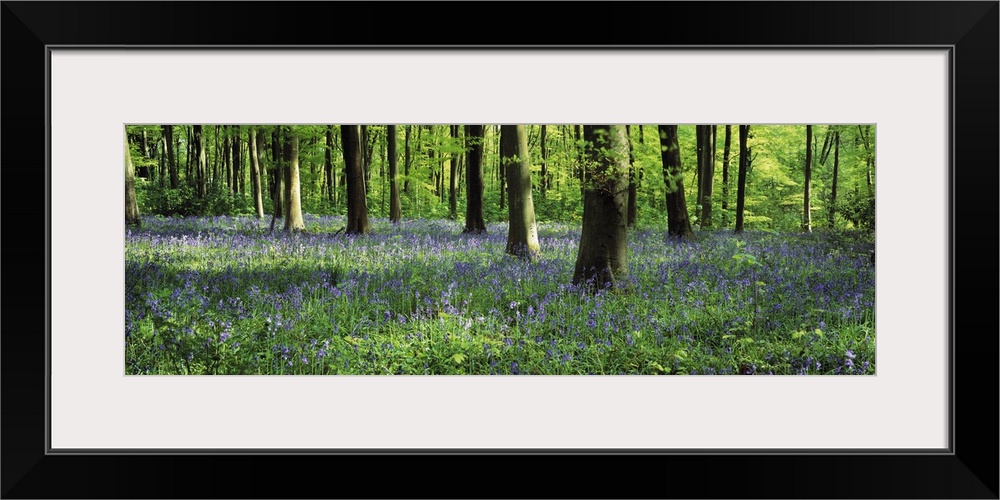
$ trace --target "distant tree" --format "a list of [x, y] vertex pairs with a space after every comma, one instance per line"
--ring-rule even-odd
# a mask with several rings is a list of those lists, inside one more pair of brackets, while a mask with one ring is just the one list
[[716, 125], [704, 126], [708, 130], [704, 132], [705, 136], [703, 140], [705, 145], [705, 151], [702, 159], [701, 190], [702, 195], [700, 225], [703, 229], [712, 227], [712, 211], [714, 180], [714, 175], [716, 147], [715, 136]]
[[750, 159], [750, 152], [747, 144], [750, 127], [749, 125], [740, 125], [739, 128], [739, 160], [738, 177], [736, 217], [735, 232], [740, 234], [744, 229], [744, 214], [745, 202], [746, 180]]
[[274, 218], [283, 218], [285, 203], [284, 174], [283, 170], [284, 164], [281, 145], [282, 126], [275, 126], [272, 132], [271, 151], [274, 166], [272, 172], [272, 198], [274, 205], [274, 209], [272, 221], [272, 228]]
[[390, 188], [390, 207], [389, 214], [390, 222], [398, 223], [401, 218], [401, 204], [398, 177], [397, 147], [396, 143], [397, 137], [397, 125], [387, 125], [387, 153], [389, 166]]
[[253, 193], [255, 212], [256, 218], [262, 218], [264, 215], [262, 195], [261, 178], [259, 161], [256, 138], [255, 128], [251, 127], [248, 130], [248, 151], [250, 160], [251, 174], [251, 185]]
[[140, 226], [141, 222], [135, 187], [134, 170], [128, 139], [125, 142], [125, 222], [127, 226]]
[[[459, 152], [453, 152], [450, 156], [449, 198], [449, 217], [452, 219], [457, 219], [457, 181]], [[459, 138], [459, 125], [450, 125], [450, 136], [454, 144], [458, 144]]]
[[508, 187], [509, 227], [506, 249], [507, 253], [530, 259], [537, 255], [540, 249], [531, 190], [530, 169], [525, 125], [501, 125], [501, 154]]
[[638, 207], [637, 206], [637, 178], [630, 130], [630, 126], [626, 124], [625, 129], [629, 153], [628, 156], [629, 163], [628, 176], [628, 190], [627, 213], [627, 223], [628, 227], [632, 227], [636, 224]]
[[804, 206], [802, 228], [803, 232], [811, 232], [812, 230], [810, 207], [811, 175], [812, 147], [812, 125], [806, 125], [806, 149], [804, 191]]
[[483, 214], [483, 192], [484, 188], [483, 171], [483, 157], [484, 125], [465, 125], [465, 135], [467, 143], [467, 159], [466, 190], [467, 194], [465, 233], [483, 233], [487, 231]]
[[668, 215], [668, 235], [685, 238], [694, 238], [695, 236], [691, 227], [685, 196], [680, 151], [677, 132], [678, 125], [659, 125], [660, 145], [664, 179], [666, 187], [666, 203]]
[[196, 171], [197, 189], [199, 198], [205, 198], [207, 193], [207, 187], [206, 183], [207, 179], [206, 168], [206, 154], [201, 125], [194, 125], [193, 140], [193, 149], [197, 157]]
[[724, 211], [728, 209], [729, 183], [729, 174], [728, 170], [730, 158], [731, 138], [731, 125], [726, 125], [725, 132], [722, 168], [723, 178], [723, 197], [721, 206]]
[[179, 186], [179, 175], [177, 163], [175, 156], [173, 132], [173, 125], [161, 125], [162, 128], [165, 145], [164, 149], [168, 157], [167, 166], [169, 173], [171, 189], [177, 189]]
[[550, 173], [548, 167], [547, 134], [547, 125], [541, 125], [540, 130], [541, 168], [539, 186], [542, 198], [546, 198], [546, 193], [550, 185]]
[[404, 139], [404, 175], [403, 192], [410, 194], [410, 180], [409, 180], [411, 164], [411, 125], [405, 126]]
[[832, 176], [832, 184], [830, 200], [830, 205], [828, 221], [829, 227], [833, 228], [835, 224], [836, 201], [837, 195], [837, 187], [839, 164], [840, 136], [839, 131], [835, 131], [833, 140], [834, 144], [834, 164]]
[[573, 284], [602, 288], [615, 285], [627, 269], [627, 212], [630, 168], [629, 159], [629, 143], [624, 125], [584, 125], [583, 130], [585, 145], [585, 159], [583, 164], [587, 181], [584, 197], [582, 232], [573, 277]]
[[293, 127], [285, 127], [283, 134], [283, 162], [285, 207], [284, 230], [290, 232], [299, 231], [305, 228], [302, 215], [299, 173], [299, 136]]
[[347, 217], [346, 234], [363, 234], [368, 233], [370, 229], [368, 217], [366, 193], [361, 144], [361, 128], [357, 125], [341, 125], [342, 149], [346, 167], [346, 175], [348, 196], [347, 201]]

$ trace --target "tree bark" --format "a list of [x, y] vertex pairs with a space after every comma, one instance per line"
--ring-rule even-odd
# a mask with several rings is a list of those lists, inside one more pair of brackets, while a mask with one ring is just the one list
[[341, 125], [342, 149], [346, 167], [346, 177], [348, 197], [346, 234], [364, 234], [370, 231], [368, 216], [365, 183], [361, 145], [361, 127], [357, 125]]
[[274, 217], [279, 218], [283, 218], [285, 205], [284, 186], [283, 160], [281, 152], [281, 133], [280, 126], [275, 126], [272, 133], [271, 152], [274, 161], [272, 189], [272, 200], [274, 204]]
[[231, 188], [234, 195], [241, 192], [240, 186], [240, 182], [242, 175], [241, 169], [240, 146], [240, 131], [238, 125], [234, 125], [231, 129], [232, 166], [233, 180]]
[[125, 221], [126, 226], [133, 226], [138, 227], [141, 225], [141, 221], [137, 201], [135, 186], [133, 163], [131, 157], [128, 139], [126, 137], [125, 146]]
[[702, 179], [702, 214], [699, 222], [702, 228], [710, 228], [712, 225], [712, 213], [714, 174], [715, 146], [715, 126], [705, 126], [708, 130], [705, 140], [706, 148], [701, 179]]
[[398, 177], [397, 146], [396, 148], [397, 129], [396, 125], [387, 125], [387, 143], [390, 184], [390, 205], [389, 214], [390, 222], [396, 223], [400, 222], [401, 216], [401, 204]]
[[834, 162], [832, 183], [830, 203], [829, 218], [828, 222], [831, 229], [835, 227], [835, 220], [836, 204], [839, 163], [839, 152], [840, 140], [839, 131], [835, 131], [833, 140], [834, 144]]
[[[459, 153], [455, 152], [450, 155], [449, 199], [449, 215], [452, 220], [457, 219], [457, 174]], [[453, 141], [453, 147], [457, 147], [459, 143], [459, 125], [450, 125], [451, 137]]]
[[812, 232], [811, 221], [810, 201], [812, 148], [812, 125], [806, 125], [806, 151], [805, 170], [804, 193], [804, 207], [802, 227], [804, 232]]
[[179, 176], [174, 147], [173, 129], [173, 125], [161, 125], [165, 139], [166, 146], [165, 149], [168, 159], [168, 166], [170, 181], [170, 185], [171, 189], [177, 189], [179, 186]]
[[726, 125], [725, 133], [723, 157], [722, 169], [723, 177], [723, 190], [722, 209], [727, 211], [728, 207], [729, 185], [729, 168], [731, 141], [731, 125]]
[[736, 216], [735, 231], [737, 233], [744, 231], [744, 220], [745, 192], [747, 172], [749, 164], [749, 150], [747, 145], [750, 125], [739, 125], [739, 157]]
[[549, 175], [547, 163], [547, 125], [540, 125], [540, 139], [541, 161], [541, 178], [539, 184], [541, 195], [544, 199], [546, 196], [546, 192], [548, 188], [549, 180], [548, 182]]
[[678, 125], [659, 125], [660, 145], [664, 179], [666, 187], [666, 202], [668, 217], [668, 235], [686, 238], [694, 238], [695, 236], [691, 227], [685, 196], [680, 151], [677, 132]]
[[261, 180], [259, 160], [257, 151], [255, 131], [252, 127], [248, 130], [248, 150], [251, 167], [251, 180], [255, 210], [255, 214], [258, 219], [264, 217], [262, 194]]
[[584, 167], [588, 181], [584, 193], [584, 208], [581, 238], [573, 276], [573, 284], [598, 289], [616, 285], [627, 270], [627, 211], [630, 167], [629, 160], [630, 148], [625, 127], [620, 125], [584, 125], [583, 130], [586, 145]]
[[411, 162], [411, 126], [406, 124], [404, 134], [404, 172], [403, 193], [410, 193], [410, 181], [409, 181]]
[[334, 193], [336, 189], [336, 185], [334, 181], [333, 166], [332, 156], [334, 147], [333, 136], [333, 125], [328, 125], [325, 136], [326, 140], [325, 159], [325, 168], [324, 172], [326, 187], [326, 194], [328, 199], [332, 204], [334, 201]]
[[202, 125], [194, 125], [193, 140], [193, 148], [197, 157], [196, 172], [198, 197], [204, 199], [207, 194], [206, 156], [205, 145], [203, 140]]
[[636, 174], [634, 162], [634, 157], [630, 130], [630, 126], [626, 125], [625, 127], [628, 149], [628, 159], [629, 163], [628, 176], [628, 189], [627, 212], [627, 223], [628, 227], [634, 227], [637, 219], [637, 189]]
[[478, 234], [487, 232], [483, 214], [483, 191], [484, 187], [483, 176], [483, 155], [484, 125], [465, 125], [465, 134], [467, 143], [466, 190], [467, 194], [466, 219], [464, 232]]
[[299, 173], [298, 146], [299, 139], [293, 127], [286, 127], [283, 134], [283, 157], [284, 189], [285, 207], [284, 230], [288, 232], [300, 231], [305, 228], [301, 209], [301, 199]]
[[523, 258], [532, 259], [537, 256], [540, 251], [531, 190], [530, 169], [525, 125], [501, 125], [501, 153], [508, 187], [509, 227], [506, 249], [507, 253]]

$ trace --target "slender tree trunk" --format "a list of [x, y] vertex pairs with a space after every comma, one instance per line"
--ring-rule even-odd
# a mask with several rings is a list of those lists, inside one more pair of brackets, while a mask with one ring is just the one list
[[723, 157], [722, 169], [723, 177], [723, 192], [722, 209], [727, 211], [728, 207], [729, 185], [729, 168], [731, 141], [731, 125], [726, 125], [725, 133]]
[[285, 211], [285, 187], [284, 174], [285, 162], [281, 153], [281, 132], [279, 126], [275, 126], [275, 129], [272, 134], [272, 157], [274, 160], [274, 177], [272, 198], [274, 203], [274, 217], [279, 218], [283, 218]]
[[167, 166], [169, 171], [170, 183], [171, 189], [177, 189], [179, 185], [179, 178], [177, 164], [175, 156], [173, 132], [173, 125], [161, 125], [166, 146], [164, 148], [167, 154], [168, 161]]
[[[231, 137], [230, 142], [232, 150], [232, 183], [231, 188], [234, 195], [240, 191], [239, 186], [241, 174], [240, 145], [240, 133], [238, 124], [231, 127]], [[297, 136], [295, 140], [297, 141]]]
[[505, 169], [509, 195], [508, 205], [509, 209], [509, 228], [506, 249], [506, 253], [529, 259], [535, 258], [540, 250], [531, 191], [530, 168], [526, 131], [524, 125], [501, 125], [501, 147], [502, 163]]
[[666, 188], [666, 202], [668, 217], [668, 235], [686, 238], [694, 238], [687, 209], [683, 184], [683, 175], [677, 129], [678, 125], [658, 125], [659, 130], [664, 179]]
[[585, 125], [583, 129], [584, 139], [587, 143], [585, 165], [589, 181], [584, 192], [584, 207], [581, 237], [572, 283], [597, 289], [616, 285], [627, 271], [627, 210], [630, 172], [631, 168], [629, 162], [630, 148], [625, 126], [617, 125]]
[[483, 157], [484, 125], [465, 125], [465, 133], [467, 143], [467, 160], [466, 189], [467, 193], [466, 220], [464, 232], [477, 234], [486, 232], [486, 227], [483, 215]]
[[227, 190], [232, 191], [234, 180], [232, 164], [232, 155], [230, 126], [224, 124], [223, 129], [224, 138], [223, 141], [223, 162], [225, 173], [225, 184]]
[[257, 152], [255, 130], [251, 127], [248, 131], [248, 149], [251, 168], [251, 180], [256, 217], [260, 218], [264, 217], [259, 159]]
[[696, 163], [697, 163], [695, 180], [696, 188], [696, 217], [700, 218], [703, 202], [703, 174], [705, 166], [705, 158], [707, 154], [706, 131], [707, 126], [701, 125], [696, 125]]
[[745, 193], [747, 172], [750, 159], [748, 145], [749, 125], [739, 125], [739, 157], [736, 217], [735, 232], [740, 234], [744, 229], [744, 219]]
[[328, 199], [331, 203], [334, 202], [334, 197], [335, 185], [333, 177], [333, 165], [332, 156], [334, 147], [333, 138], [333, 125], [328, 125], [325, 136], [326, 141], [325, 160], [325, 171], [324, 169], [326, 193]]
[[301, 197], [300, 190], [298, 148], [299, 138], [293, 127], [286, 127], [284, 131], [283, 156], [283, 167], [285, 190], [285, 207], [284, 230], [288, 232], [300, 231], [305, 228], [301, 209]]
[[804, 193], [804, 207], [802, 228], [804, 232], [812, 232], [810, 204], [811, 179], [812, 143], [812, 125], [806, 125], [806, 151], [805, 170]]
[[397, 223], [401, 221], [401, 203], [398, 176], [397, 147], [396, 143], [397, 133], [397, 129], [396, 125], [387, 125], [387, 142], [390, 184], [390, 205], [389, 214], [390, 222]]
[[709, 132], [706, 138], [706, 152], [704, 160], [704, 166], [702, 174], [702, 212], [700, 220], [700, 224], [702, 228], [711, 228], [712, 224], [712, 211], [714, 180], [715, 142], [715, 130], [716, 126], [709, 126]]
[[507, 200], [505, 171], [503, 157], [503, 148], [502, 127], [497, 125], [500, 137], [497, 146], [498, 157], [496, 172], [497, 170], [497, 179], [499, 183], [499, 207], [501, 211], [505, 209]]
[[258, 165], [260, 184], [260, 189], [262, 198], [264, 192], [268, 192], [270, 195], [268, 178], [264, 150], [266, 142], [264, 132], [260, 127], [255, 132], [256, 153], [258, 161]]
[[410, 181], [409, 181], [411, 162], [411, 126], [406, 124], [404, 131], [404, 173], [403, 192], [410, 194]]
[[125, 166], [125, 225], [139, 227], [141, 224], [141, 220], [137, 201], [137, 197], [135, 188], [134, 171], [133, 163], [131, 157], [128, 139], [126, 137], [124, 154]]
[[198, 197], [204, 199], [207, 194], [207, 187], [206, 183], [207, 179], [206, 170], [206, 154], [201, 125], [194, 125], [193, 140], [193, 147], [196, 152], [197, 158], [196, 171], [197, 183]]
[[835, 131], [833, 140], [834, 144], [834, 163], [832, 183], [830, 202], [829, 218], [828, 222], [831, 229], [835, 227], [835, 219], [838, 175], [839, 165], [839, 152], [840, 140], [839, 131]]
[[586, 170], [583, 166], [583, 154], [580, 148], [579, 144], [582, 139], [581, 125], [574, 125], [574, 135], [575, 139], [574, 156], [577, 166], [577, 176], [580, 181], [580, 187], [581, 197], [584, 195], [586, 186]]
[[161, 133], [159, 159], [158, 184], [161, 188], [166, 185], [167, 169], [168, 171], [166, 158], [168, 154], [169, 149], [167, 146], [167, 139], [165, 135]]
[[212, 168], [213, 174], [213, 180], [212, 184], [214, 188], [218, 188], [220, 176], [219, 166], [220, 134], [220, 125], [215, 125], [215, 132], [213, 148], [213, 164]]
[[364, 234], [369, 232], [369, 225], [365, 185], [361, 144], [361, 127], [357, 125], [341, 125], [342, 149], [346, 167], [346, 174], [348, 197], [346, 234]]
[[549, 176], [547, 162], [547, 129], [546, 125], [541, 125], [540, 132], [541, 165], [541, 177], [539, 185], [542, 198], [546, 198], [546, 192], [548, 188], [549, 181], [548, 180]]
[[[457, 219], [457, 174], [459, 153], [451, 153], [450, 166], [449, 189], [449, 215], [452, 220]], [[460, 137], [459, 132], [459, 125], [450, 125], [452, 142], [454, 148], [459, 142]]]
[[628, 177], [627, 215], [627, 223], [628, 227], [634, 227], [637, 219], [637, 192], [636, 173], [632, 143], [630, 130], [630, 126], [626, 125], [625, 127], [628, 149], [628, 158], [629, 162]]

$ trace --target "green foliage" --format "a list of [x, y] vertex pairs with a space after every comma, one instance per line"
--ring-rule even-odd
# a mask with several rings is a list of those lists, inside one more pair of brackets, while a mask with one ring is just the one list
[[[869, 153], [863, 141], [874, 134], [862, 135], [858, 127], [816, 125], [814, 131], [811, 209], [816, 228], [875, 230], [875, 201], [867, 180]], [[754, 159], [748, 173], [744, 219], [747, 230], [797, 231], [801, 228], [805, 161], [805, 127], [801, 125], [753, 125], [750, 143]], [[175, 191], [161, 186], [160, 159], [143, 157], [133, 139], [133, 164], [150, 171], [150, 179], [136, 178], [142, 214], [181, 215], [241, 214], [252, 213], [253, 203], [250, 193], [229, 195], [224, 179], [212, 177], [223, 159], [216, 157], [216, 143], [235, 136], [235, 128], [204, 126], [210, 180], [207, 199], [199, 200], [186, 171], [186, 139], [183, 126], [175, 126], [181, 187]], [[540, 221], [580, 222], [582, 215], [581, 168], [588, 170], [587, 142], [576, 138], [573, 125], [547, 125], [545, 187], [542, 191], [542, 153], [538, 125], [529, 125], [528, 130], [535, 216]], [[411, 126], [410, 174], [404, 173], [404, 126], [396, 134], [403, 219], [448, 218], [449, 158], [465, 153], [465, 138], [451, 138], [448, 126]], [[299, 169], [303, 212], [318, 215], [342, 215], [346, 213], [346, 186], [342, 185], [344, 164], [339, 142], [339, 127], [334, 127], [334, 147], [329, 157], [338, 182], [332, 200], [326, 183], [327, 125], [295, 126], [299, 138]], [[664, 179], [658, 131], [656, 125], [632, 126], [630, 136], [637, 193], [638, 224], [642, 227], [658, 227], [666, 223], [666, 193], [677, 185]], [[728, 190], [723, 187], [722, 157], [724, 125], [717, 132], [712, 224], [717, 228], [732, 228], [735, 221], [739, 143], [735, 129], [730, 152]], [[483, 209], [485, 221], [506, 221], [506, 199], [501, 209], [502, 171], [499, 166], [499, 127], [486, 126], [483, 141]], [[368, 187], [368, 209], [371, 217], [387, 217], [389, 204], [386, 150], [386, 126], [367, 126], [371, 158]], [[697, 223], [700, 211], [697, 205], [695, 125], [683, 125], [678, 128], [683, 180], [690, 218]], [[827, 228], [832, 187], [833, 153], [821, 162], [825, 136], [837, 131], [841, 134], [835, 228]], [[261, 162], [265, 190], [262, 194], [266, 213], [274, 207], [268, 191], [275, 162], [271, 150], [271, 126], [257, 126], [264, 134]], [[463, 157], [458, 182], [458, 219], [464, 220], [467, 176]], [[159, 144], [160, 126], [128, 126], [127, 131], [134, 139], [145, 129], [149, 144]], [[240, 138], [245, 149], [248, 127], [240, 128]], [[404, 183], [409, 183], [409, 192], [402, 192]], [[246, 178], [246, 190], [250, 192], [251, 184]], [[602, 179], [592, 174], [590, 181]]]

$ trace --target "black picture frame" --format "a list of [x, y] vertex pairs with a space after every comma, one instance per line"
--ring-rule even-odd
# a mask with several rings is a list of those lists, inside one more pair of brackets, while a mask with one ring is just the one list
[[[997, 288], [998, 126], [1000, 2], [730, 2], [553, 3], [550, 8], [575, 11], [563, 21], [542, 14], [540, 4], [477, 2], [473, 4], [268, 2], [4, 2], [2, 9], [2, 163], [5, 175], [8, 240], [3, 251], [16, 270], [36, 270], [35, 276], [8, 275], [6, 331], [2, 338], [2, 494], [4, 498], [200, 498], [409, 497], [803, 498], [998, 498], [997, 381]], [[623, 46], [951, 47], [952, 86], [951, 250], [952, 444], [948, 453], [915, 454], [811, 453], [768, 454], [714, 453], [670, 454], [491, 453], [225, 454], [48, 454], [46, 446], [49, 251], [48, 206], [41, 217], [39, 182], [47, 178], [47, 47], [52, 46], [408, 46], [417, 43], [423, 46]], [[307, 472], [316, 468], [330, 472], [327, 478]], [[420, 29], [431, 22], [448, 30]]]

